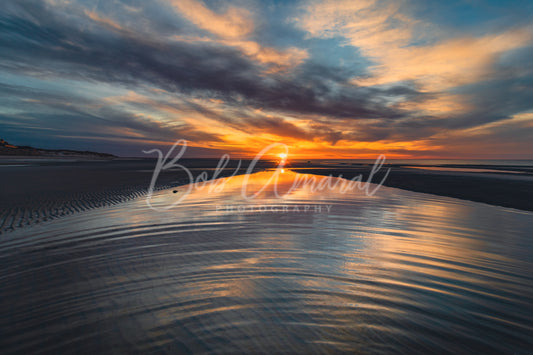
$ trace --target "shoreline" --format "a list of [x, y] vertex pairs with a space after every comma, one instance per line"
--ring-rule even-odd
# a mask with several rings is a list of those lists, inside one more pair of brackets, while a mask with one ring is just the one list
[[[486, 172], [484, 168], [473, 166], [460, 166], [466, 169], [479, 169], [479, 172], [461, 171], [413, 169], [402, 166], [385, 164], [372, 178], [371, 183], [378, 183], [384, 178], [386, 169], [390, 168], [390, 173], [384, 181], [383, 186], [392, 187], [414, 192], [426, 193], [441, 196], [449, 197], [503, 207], [533, 212], [533, 174], [529, 172], [531, 168], [515, 168], [507, 166], [485, 166], [502, 172]], [[332, 167], [316, 165], [310, 166], [303, 166], [299, 165], [288, 168], [299, 173], [339, 177], [339, 175], [348, 180], [361, 176], [363, 182], [367, 181], [373, 166], [360, 165], [345, 167]]]
[[[156, 161], [144, 159], [98, 160], [79, 161], [42, 161], [38, 163], [23, 161], [14, 165], [0, 165], [0, 234], [5, 233], [77, 213], [121, 203], [146, 195]], [[503, 170], [509, 173], [480, 172], [474, 173], [470, 172], [415, 169], [394, 165], [384, 165], [372, 178], [371, 183], [380, 183], [387, 168], [392, 170], [382, 185], [405, 190], [455, 198], [526, 211], [533, 212], [533, 174], [529, 173], [531, 168], [525, 168], [526, 172], [508, 171], [514, 168], [507, 166], [490, 166], [494, 170]], [[363, 183], [367, 181], [373, 166], [366, 164], [343, 166], [332, 166], [301, 164], [287, 164], [286, 168], [298, 173], [325, 176], [341, 177], [349, 180], [361, 175]], [[189, 183], [189, 177], [182, 171], [168, 171], [161, 174], [153, 190], [156, 191], [178, 187]], [[191, 160], [186, 165], [190, 170], [194, 178], [204, 171], [208, 172], [208, 180], [212, 180], [217, 160], [213, 159]], [[230, 162], [226, 170], [222, 171], [216, 178], [228, 177], [234, 173], [237, 162]], [[275, 167], [272, 162], [261, 162], [253, 172]], [[245, 164], [236, 175], [247, 173]]]

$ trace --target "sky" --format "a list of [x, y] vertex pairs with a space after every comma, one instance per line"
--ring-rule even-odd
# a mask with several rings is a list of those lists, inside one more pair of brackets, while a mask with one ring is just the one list
[[142, 150], [166, 149], [179, 139], [187, 140], [189, 156], [218, 157], [223, 153], [250, 158], [271, 143], [286, 143], [291, 157], [307, 159], [370, 159], [384, 153], [388, 158], [533, 159], [533, 1], [320, 0], [316, 1], [122, 0], [1, 0], [0, 5], [0, 137], [13, 144], [53, 149], [74, 149], [107, 152], [123, 156], [145, 156]]

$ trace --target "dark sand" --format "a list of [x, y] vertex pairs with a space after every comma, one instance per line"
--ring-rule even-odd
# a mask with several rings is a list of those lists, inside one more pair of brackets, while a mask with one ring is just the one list
[[[371, 182], [376, 183], [381, 182], [387, 169], [392, 169], [382, 185], [413, 191], [451, 197], [529, 211], [533, 211], [533, 168], [529, 167], [496, 166], [490, 165], [449, 165], [443, 166], [446, 171], [434, 170], [426, 170], [422, 167], [410, 168], [404, 166], [384, 164], [372, 178]], [[373, 166], [362, 164], [327, 166], [316, 164], [294, 164], [290, 169], [300, 173], [339, 176], [349, 179], [362, 175], [363, 181], [367, 181]], [[477, 169], [481, 172], [470, 172]], [[451, 171], [450, 167], [458, 170]], [[432, 169], [440, 167], [428, 167]]]
[[[145, 195], [148, 190], [156, 163], [154, 159], [85, 160], [39, 158], [27, 157], [28, 158], [0, 159], [0, 233], [6, 232], [90, 209], [112, 205]], [[158, 178], [155, 190], [170, 188], [186, 184], [190, 182], [187, 174], [181, 170], [176, 170], [162, 173]], [[189, 160], [185, 159], [180, 162], [187, 166], [194, 177], [205, 170], [211, 179], [219, 160], [213, 159]], [[234, 173], [237, 162], [230, 162], [225, 170], [216, 177], [229, 176]], [[274, 165], [266, 161], [257, 165], [257, 171]], [[241, 168], [237, 174], [245, 173], [245, 169]], [[246, 167], [248, 162], [243, 162]]]
[[[0, 233], [6, 232], [90, 209], [112, 205], [145, 195], [148, 189], [156, 162], [152, 159], [133, 159], [95, 160], [12, 158], [0, 160]], [[449, 167], [485, 170], [481, 172], [445, 171], [417, 169], [394, 165], [382, 166], [380, 171], [372, 178], [372, 182], [379, 183], [383, 178], [385, 169], [392, 168], [383, 185], [412, 191], [452, 197], [530, 211], [533, 211], [533, 172], [531, 167], [485, 166], [446, 166]], [[315, 164], [300, 163], [286, 166], [299, 173], [339, 176], [349, 179], [361, 175], [363, 180], [367, 182], [372, 166], [363, 164], [330, 166]], [[189, 178], [183, 171], [176, 170], [160, 174], [155, 190], [175, 187], [189, 183]], [[218, 159], [198, 159], [179, 161], [187, 166], [195, 177], [203, 171], [207, 171], [211, 179], [218, 163]], [[233, 160], [218, 177], [229, 176], [234, 173], [237, 162]], [[257, 165], [256, 171], [274, 167], [273, 162], [264, 162]], [[502, 173], [486, 172], [486, 170], [502, 170]], [[241, 168], [239, 174], [245, 173], [245, 169]], [[244, 162], [243, 167], [247, 166], [250, 162]]]

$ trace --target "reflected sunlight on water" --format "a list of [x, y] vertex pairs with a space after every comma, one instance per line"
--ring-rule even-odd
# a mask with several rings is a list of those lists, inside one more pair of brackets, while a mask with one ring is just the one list
[[[460, 353], [485, 352], [524, 353], [532, 349], [533, 310], [532, 250], [533, 213], [383, 187], [371, 198], [359, 190], [341, 194], [339, 186], [331, 191], [314, 192], [308, 187], [300, 188], [278, 199], [271, 183], [272, 171], [225, 179], [222, 191], [208, 193], [210, 186], [195, 190], [177, 206], [166, 211], [152, 211], [142, 199], [73, 216], [5, 235], [0, 252], [2, 289], [1, 320], [3, 332], [1, 345], [4, 352], [229, 352], [291, 352], [312, 353], [335, 352], [439, 352]], [[151, 201], [156, 208], [170, 207], [188, 188], [181, 186], [175, 195], [171, 190], [156, 192]], [[289, 171], [277, 175], [279, 192], [286, 193], [298, 175]], [[241, 197], [241, 186], [249, 177], [248, 195], [268, 186], [249, 202]]]

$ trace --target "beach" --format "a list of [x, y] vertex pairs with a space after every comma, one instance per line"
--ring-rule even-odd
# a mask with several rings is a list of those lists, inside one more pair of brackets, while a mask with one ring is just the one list
[[1, 0], [0, 13], [0, 354], [7, 354], [480, 354], [533, 354], [533, 1], [291, 1], [164, 0], [160, 1]]
[[[378, 184], [383, 181], [383, 185], [411, 191], [450, 197], [529, 211], [533, 211], [533, 170], [532, 166], [488, 165], [444, 164], [439, 166], [395, 164], [384, 164], [372, 174], [373, 164], [328, 165], [324, 164], [297, 163], [290, 166], [293, 171], [302, 173], [331, 176], [353, 179], [361, 176], [361, 181], [371, 181]], [[385, 173], [390, 169], [389, 175]]]
[[[530, 335], [532, 320], [533, 295], [531, 269], [533, 215], [526, 211], [382, 186], [371, 197], [359, 189], [343, 191], [340, 184], [318, 192], [308, 185], [291, 190], [293, 183], [304, 176], [286, 169], [265, 171], [218, 180], [224, 188], [213, 192], [209, 184], [189, 189], [190, 185], [154, 191], [147, 206], [146, 195], [15, 230], [2, 235], [0, 253], [2, 288], [0, 327], [4, 329], [0, 344], [5, 353], [232, 353], [244, 351], [258, 353], [526, 353], [533, 345]], [[259, 193], [253, 200], [242, 196], [242, 185], [247, 185], [247, 194]], [[277, 176], [277, 184], [270, 183], [272, 176]], [[183, 201], [176, 203], [188, 191]]]
[[[156, 159], [123, 159], [107, 160], [26, 158], [4, 159], [0, 163], [0, 233], [9, 231], [96, 208], [108, 206], [144, 196], [147, 192], [156, 166]], [[445, 167], [406, 167], [402, 165], [386, 164], [374, 172], [369, 182], [379, 184], [383, 179], [383, 185], [413, 191], [451, 197], [529, 211], [533, 211], [533, 172], [528, 167], [453, 165]], [[352, 179], [359, 177], [363, 182], [367, 182], [374, 166], [370, 164], [344, 165], [297, 163], [288, 163], [286, 168], [301, 173]], [[158, 190], [171, 188], [190, 183], [190, 178], [183, 169], [176, 168], [163, 171], [158, 176], [154, 189]], [[194, 178], [205, 170], [211, 179], [219, 162], [215, 159], [196, 159], [183, 162]], [[245, 172], [251, 161], [247, 160], [236, 173], [238, 161], [230, 161], [224, 170], [217, 172], [217, 178]], [[265, 161], [256, 165], [253, 171], [276, 167], [277, 161]], [[384, 180], [385, 174], [390, 167], [390, 172]]]
[[[105, 160], [78, 158], [72, 159], [21, 157], [17, 158], [5, 157], [0, 163], [0, 232], [7, 232], [20, 228], [33, 225], [96, 208], [108, 206], [145, 196], [148, 191], [157, 161], [153, 159], [125, 159]], [[159, 190], [175, 187], [189, 183], [191, 179], [184, 170], [176, 168], [171, 170], [164, 170], [158, 176], [154, 189]], [[212, 178], [219, 160], [215, 159], [184, 160], [193, 178], [204, 171]], [[243, 174], [250, 161], [245, 161], [240, 170], [236, 172], [238, 162], [230, 162], [225, 169], [218, 172], [218, 177], [228, 176], [234, 173]], [[256, 169], [262, 169], [273, 166], [271, 163], [265, 162], [257, 165]]]

